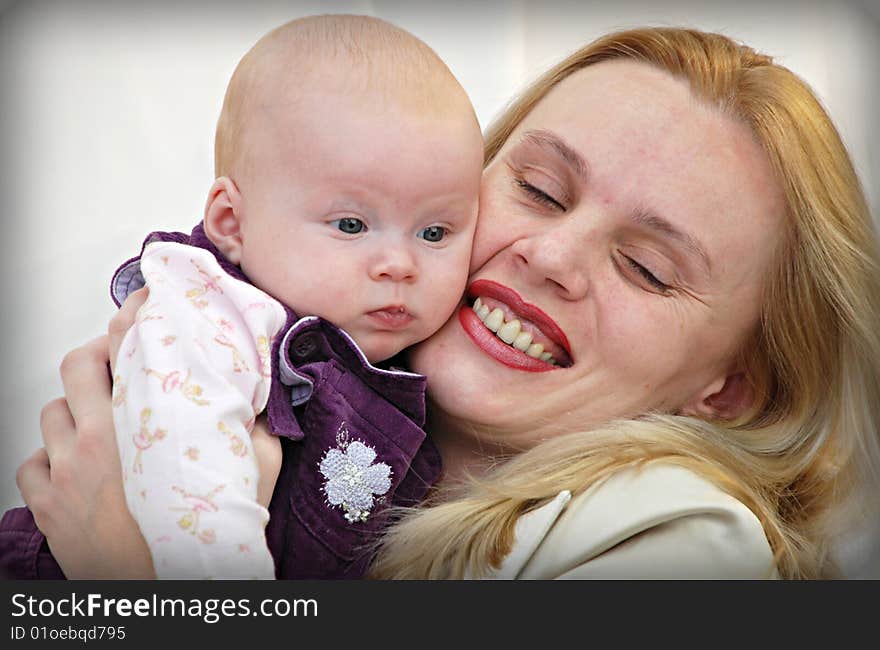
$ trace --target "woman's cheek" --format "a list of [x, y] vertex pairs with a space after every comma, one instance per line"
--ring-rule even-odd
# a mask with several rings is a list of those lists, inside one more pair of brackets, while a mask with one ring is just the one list
[[474, 237], [470, 266], [470, 274], [474, 273], [480, 269], [494, 256], [510, 243], [513, 224], [505, 222], [500, 216], [505, 214], [505, 210], [500, 199], [495, 199], [496, 193], [488, 186], [481, 195], [479, 215]]

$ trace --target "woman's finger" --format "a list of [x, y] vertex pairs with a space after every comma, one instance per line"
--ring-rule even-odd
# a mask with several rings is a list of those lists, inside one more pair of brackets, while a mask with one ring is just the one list
[[113, 433], [111, 394], [111, 382], [108, 369], [109, 351], [108, 336], [102, 336], [67, 354], [61, 364], [61, 375], [65, 395], [70, 413], [75, 423], [77, 436], [82, 437], [97, 434], [101, 436], [108, 435], [112, 437]]
[[261, 416], [255, 423], [251, 436], [259, 472], [258, 490], [257, 500], [263, 506], [268, 508], [273, 494], [282, 463], [282, 452], [279, 438], [272, 434], [268, 426], [265, 416]]
[[40, 505], [40, 497], [48, 494], [51, 487], [49, 458], [45, 449], [41, 447], [27, 459], [19, 467], [16, 473], [16, 483], [24, 501], [33, 512], [36, 518], [42, 518], [45, 509]]
[[76, 433], [74, 420], [70, 412], [67, 402], [64, 398], [57, 398], [46, 405], [40, 413], [40, 427], [45, 451], [48, 455], [48, 461], [51, 467], [53, 460], [64, 453], [75, 437]]
[[109, 355], [111, 367], [115, 373], [116, 361], [125, 335], [135, 322], [138, 310], [146, 302], [150, 291], [145, 287], [130, 294], [126, 299], [118, 311], [111, 320], [108, 327], [109, 345]]

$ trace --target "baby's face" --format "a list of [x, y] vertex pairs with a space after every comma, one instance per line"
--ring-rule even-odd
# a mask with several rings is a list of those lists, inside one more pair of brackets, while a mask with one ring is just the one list
[[290, 110], [288, 119], [265, 119], [252, 139], [253, 169], [239, 185], [242, 197], [240, 212], [242, 269], [256, 285], [294, 309], [299, 316], [319, 315], [349, 332], [372, 362], [383, 360], [434, 333], [445, 323], [459, 303], [465, 287], [476, 220], [482, 160], [482, 138], [471, 111], [448, 110], [443, 117], [423, 117], [416, 111], [392, 107], [364, 110], [352, 98], [330, 93], [314, 93]]

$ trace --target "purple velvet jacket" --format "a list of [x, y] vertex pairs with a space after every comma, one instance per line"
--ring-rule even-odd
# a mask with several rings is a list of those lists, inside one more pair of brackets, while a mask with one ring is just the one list
[[[276, 338], [273, 349], [272, 381], [267, 409], [270, 428], [281, 440], [284, 460], [269, 509], [271, 515], [265, 534], [274, 559], [277, 579], [361, 578], [371, 562], [371, 543], [388, 522], [387, 505], [414, 505], [420, 501], [440, 474], [440, 456], [422, 429], [425, 419], [425, 377], [397, 370], [382, 370], [369, 364], [346, 333], [327, 322], [315, 317], [299, 318], [288, 308], [285, 332]], [[391, 485], [382, 503], [375, 506], [365, 522], [348, 523], [341, 509], [328, 504], [323, 489], [324, 478], [317, 467], [327, 450], [338, 447], [336, 437], [341, 424], [346, 426], [351, 440], [360, 440], [377, 451], [376, 461], [391, 466]], [[19, 579], [58, 579], [64, 577], [27, 507], [8, 510], [0, 522], [0, 577]], [[175, 241], [211, 250], [227, 273], [247, 282], [242, 270], [226, 260], [207, 238], [200, 223], [189, 236], [183, 233], [153, 233], [144, 241]], [[112, 278], [111, 293], [118, 306], [130, 292], [143, 285], [138, 256], [124, 263]]]

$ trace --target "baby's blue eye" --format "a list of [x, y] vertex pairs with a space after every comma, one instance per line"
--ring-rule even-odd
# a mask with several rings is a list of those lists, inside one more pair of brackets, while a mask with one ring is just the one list
[[441, 226], [430, 226], [421, 231], [418, 236], [429, 242], [433, 242], [435, 243], [441, 241], [446, 234], [446, 229]]
[[347, 218], [343, 218], [335, 221], [338, 229], [339, 230], [347, 234], [357, 234], [361, 232], [365, 229], [365, 224], [360, 219], [349, 217]]

